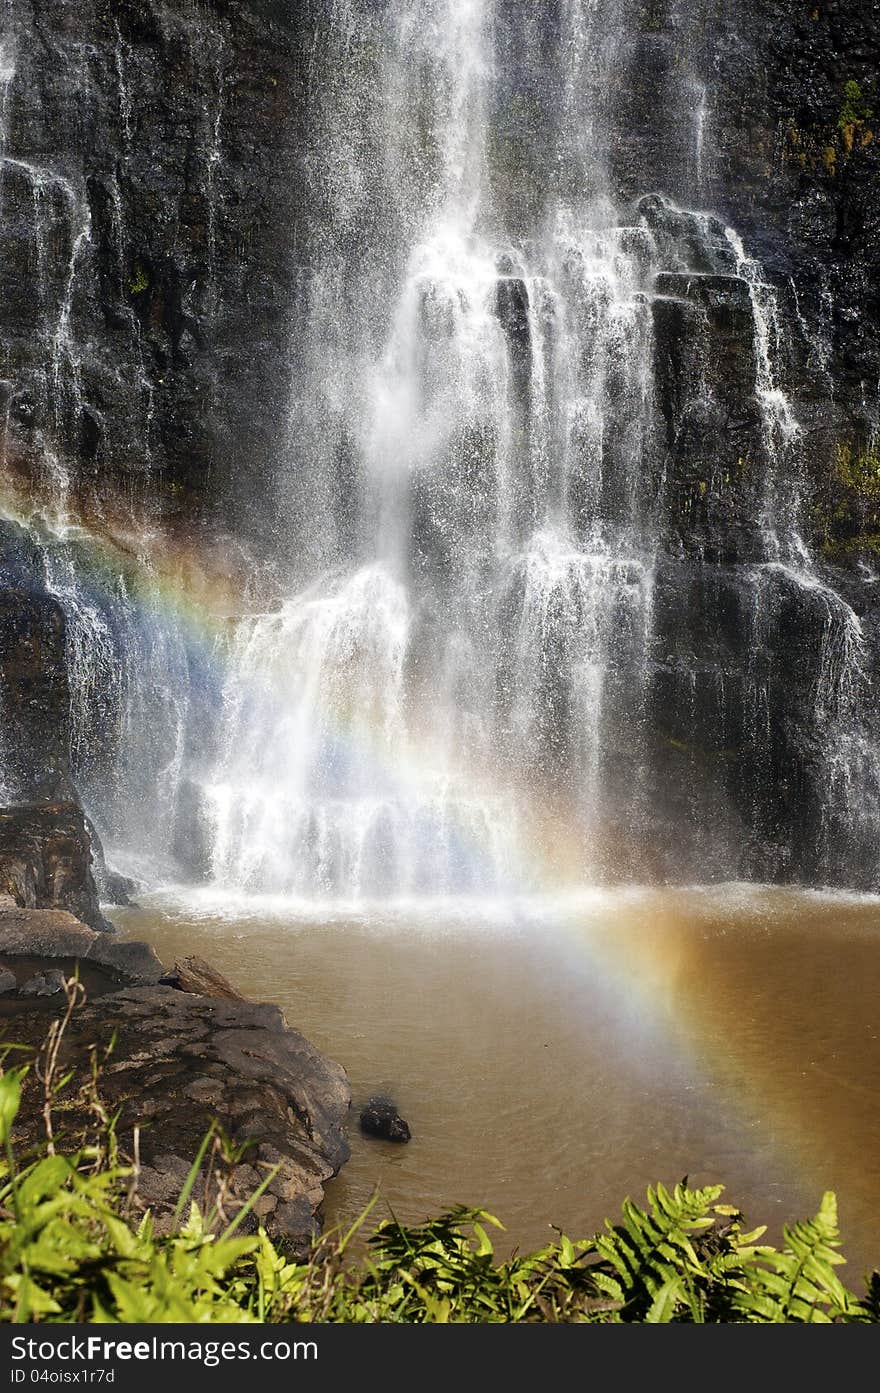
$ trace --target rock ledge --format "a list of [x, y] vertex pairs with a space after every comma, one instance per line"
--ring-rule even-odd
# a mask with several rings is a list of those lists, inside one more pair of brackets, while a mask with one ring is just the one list
[[[244, 1232], [262, 1222], [270, 1233], [301, 1253], [318, 1230], [325, 1185], [350, 1156], [344, 1129], [351, 1101], [346, 1072], [288, 1026], [278, 1007], [184, 990], [158, 982], [165, 969], [146, 944], [114, 942], [59, 912], [0, 911], [0, 967], [14, 967], [16, 959], [76, 959], [102, 965], [117, 979], [106, 993], [76, 1009], [64, 1035], [59, 1067], [75, 1074], [63, 1097], [70, 1100], [87, 1084], [94, 1046], [103, 1054], [99, 1091], [108, 1113], [118, 1113], [117, 1134], [124, 1151], [140, 1156], [136, 1203], [152, 1211], [158, 1230], [169, 1227], [176, 1201], [205, 1134], [215, 1121], [242, 1154], [237, 1162], [224, 1161], [219, 1149], [197, 1183], [193, 1196], [203, 1208], [219, 1200], [228, 1219], [271, 1173], [270, 1183], [243, 1225]], [[7, 1024], [7, 1039], [38, 1049], [46, 1035], [47, 1009], [60, 1012], [64, 996], [42, 1003], [39, 1011], [22, 1001]], [[59, 1109], [57, 1124], [71, 1149], [86, 1139], [93, 1124], [84, 1093], [80, 1102]], [[34, 1077], [29, 1079], [16, 1144], [21, 1149], [40, 1142], [42, 1122]]]

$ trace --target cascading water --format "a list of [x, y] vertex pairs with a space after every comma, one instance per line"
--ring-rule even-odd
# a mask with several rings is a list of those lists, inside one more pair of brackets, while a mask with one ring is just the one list
[[[354, 536], [353, 558], [341, 539], [327, 571], [274, 617], [249, 622], [231, 666], [220, 778], [209, 789], [217, 828], [214, 873], [231, 884], [345, 895], [498, 890], [530, 877], [516, 838], [522, 780], [565, 778], [576, 814], [590, 825], [602, 800], [605, 719], [614, 656], [644, 673], [649, 626], [652, 557], [651, 490], [644, 470], [653, 411], [649, 290], [653, 242], [643, 226], [615, 227], [595, 186], [588, 206], [554, 202], [530, 238], [506, 236], [489, 185], [496, 71], [491, 4], [395, 5], [381, 22], [379, 151], [382, 216], [365, 259], [385, 262], [372, 314], [349, 264], [341, 276], [354, 294], [342, 312], [327, 283], [338, 283], [346, 220], [338, 216], [313, 270], [312, 321], [304, 356], [306, 382], [329, 381], [331, 390], [295, 413], [297, 434], [326, 482], [344, 450], [355, 456], [353, 480], [304, 519], [323, 538]], [[566, 139], [571, 141], [584, 102], [578, 81], [590, 70], [581, 7], [574, 6], [566, 52]], [[350, 197], [369, 171], [348, 166], [329, 197]], [[611, 695], [637, 721], [642, 694]], [[337, 167], [335, 147], [321, 172], [325, 183]], [[423, 149], [411, 139], [415, 111]]]
[[[76, 774], [89, 810], [119, 855], [151, 855], [159, 875], [196, 874], [226, 887], [320, 903], [540, 890], [559, 881], [770, 875], [844, 879], [880, 827], [880, 763], [869, 724], [862, 623], [803, 542], [802, 439], [784, 368], [791, 350], [776, 288], [735, 229], [700, 207], [716, 190], [712, 87], [698, 63], [676, 60], [689, 20], [684, 0], [648, 25], [634, 0], [559, 0], [513, 9], [490, 0], [345, 0], [314, 39], [303, 176], [309, 216], [295, 274], [289, 429], [276, 476], [276, 535], [247, 602], [198, 642], [164, 606], [155, 546], [139, 549], [136, 578], [104, 553], [98, 578], [84, 536], [68, 518], [64, 441], [81, 412], [74, 300], [93, 237], [89, 207], [73, 178], [3, 153], [3, 176], [30, 179], [44, 369], [43, 455], [53, 473], [49, 516], [36, 525], [48, 587], [67, 611]], [[215, 272], [227, 101], [223, 36], [186, 36], [211, 95], [199, 134], [207, 274], [198, 301], [209, 319], [220, 304]], [[123, 161], [106, 188], [120, 286], [130, 274], [120, 184], [137, 142], [130, 44], [116, 23], [111, 57]], [[652, 139], [664, 146], [667, 196], [634, 181], [628, 138], [650, 165], [644, 89], [633, 77], [648, 52], [666, 88]], [[824, 810], [798, 851], [775, 791], [795, 765], [801, 795]], [[143, 326], [130, 308], [134, 371], [143, 383], [142, 459], [152, 461], [154, 403]], [[781, 710], [790, 626], [813, 645], [799, 675], [800, 707]], [[0, 114], [15, 74], [13, 43], [0, 56]], [[845, 811], [860, 789], [859, 827]]]
[[[214, 873], [225, 884], [335, 897], [506, 888], [546, 877], [549, 867], [527, 849], [552, 807], [577, 845], [576, 874], [586, 879], [611, 871], [607, 826], [632, 842], [649, 822], [651, 737], [645, 725], [655, 662], [652, 605], [664, 502], [655, 342], [656, 300], [671, 300], [702, 325], [701, 286], [732, 299], [751, 324], [752, 392], [761, 420], [756, 609], [772, 571], [798, 554], [802, 587], [820, 595], [796, 538], [797, 495], [783, 475], [798, 428], [773, 368], [778, 330], [773, 293], [733, 229], [653, 197], [628, 210], [614, 206], [606, 157], [608, 85], [628, 48], [626, 5], [563, 4], [551, 85], [560, 94], [555, 148], [535, 208], [508, 219], [496, 188], [502, 16], [488, 0], [411, 0], [371, 14], [351, 5], [338, 20], [333, 55], [342, 74], [322, 97], [312, 170], [333, 215], [317, 237], [289, 477], [290, 542], [309, 582], [278, 615], [247, 622], [231, 658], [220, 765], [208, 789], [215, 822]], [[815, 703], [824, 726], [852, 674], [837, 662], [857, 621], [842, 599], [828, 608]], [[350, 76], [372, 65], [381, 98], [357, 145], [350, 142], [362, 110]], [[695, 165], [702, 180], [707, 93], [694, 82]], [[462, 873], [461, 842], [476, 850], [480, 873]], [[698, 371], [685, 390], [712, 397]], [[316, 481], [302, 489], [300, 460]]]

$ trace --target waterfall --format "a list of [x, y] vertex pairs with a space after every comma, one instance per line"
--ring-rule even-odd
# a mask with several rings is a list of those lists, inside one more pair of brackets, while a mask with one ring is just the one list
[[[340, 73], [323, 100], [312, 170], [332, 215], [317, 239], [295, 395], [290, 469], [282, 489], [296, 571], [309, 559], [281, 613], [243, 624], [230, 659], [220, 765], [205, 789], [214, 827], [213, 874], [225, 885], [335, 897], [511, 889], [562, 874], [552, 860], [535, 865], [527, 847], [549, 804], [569, 821], [583, 879], [607, 871], [606, 825], [639, 822], [648, 800], [646, 714], [652, 682], [652, 611], [663, 497], [653, 300], [660, 293], [687, 307], [692, 275], [714, 274], [743, 289], [753, 329], [756, 392], [765, 421], [767, 456], [795, 429], [772, 375], [772, 300], [735, 234], [660, 199], [616, 207], [606, 155], [608, 88], [626, 45], [625, 8], [566, 0], [549, 88], [560, 91], [555, 158], [563, 177], [549, 178], [528, 224], [505, 222], [496, 192], [501, 12], [488, 0], [408, 0], [379, 13], [351, 4], [339, 13], [326, 62]], [[375, 112], [362, 111], [350, 75], [378, 84]], [[461, 842], [467, 842], [480, 870], [462, 871]]]
[[[2, 177], [29, 181], [44, 374], [37, 389], [51, 502], [30, 519], [49, 587], [67, 613], [75, 769], [90, 814], [116, 851], [151, 858], [157, 875], [208, 878], [224, 889], [283, 894], [317, 905], [435, 896], [499, 896], [603, 879], [771, 874], [842, 878], [880, 828], [880, 764], [867, 713], [870, 689], [863, 622], [805, 543], [804, 437], [785, 371], [798, 321], [746, 237], [706, 203], [719, 194], [709, 65], [681, 45], [692, 18], [687, 0], [644, 10], [635, 0], [550, 0], [529, 8], [482, 0], [337, 0], [313, 39], [301, 170], [306, 228], [292, 271], [289, 428], [278, 449], [272, 534], [258, 563], [246, 552], [252, 594], [211, 616], [211, 635], [197, 637], [163, 602], [162, 534], [151, 515], [130, 519], [136, 561], [95, 560], [70, 507], [65, 442], [81, 409], [76, 293], [89, 265], [95, 228], [77, 179], [2, 151]], [[224, 214], [225, 136], [235, 119], [231, 63], [220, 28], [185, 34], [207, 92], [195, 178], [205, 199], [203, 314], [220, 307], [219, 250]], [[120, 288], [131, 272], [120, 182], [138, 140], [130, 45], [115, 20], [110, 61], [123, 157], [106, 193]], [[139, 319], [128, 309], [144, 408], [140, 457], [152, 465], [154, 403]], [[776, 793], [793, 770], [811, 810], [800, 833]], [[0, 46], [0, 123], [14, 76], [14, 44]], [[657, 77], [657, 130], [646, 130], [645, 55]], [[798, 699], [786, 713], [786, 646], [798, 648]], [[672, 152], [652, 182], [654, 140]]]
[[[555, 146], [545, 168], [531, 171], [540, 194], [511, 215], [498, 180], [504, 120], [501, 44], [534, 43], [492, 0], [418, 0], [337, 7], [315, 110], [309, 172], [329, 213], [316, 232], [295, 356], [290, 462], [279, 487], [291, 556], [291, 594], [277, 613], [242, 621], [229, 655], [217, 765], [202, 780], [212, 829], [212, 875], [223, 886], [297, 894], [306, 900], [493, 893], [551, 884], [572, 873], [571, 847], [546, 851], [547, 830], [562, 820], [582, 879], [637, 873], [636, 842], [650, 836], [658, 793], [650, 712], [657, 702], [656, 580], [668, 548], [662, 402], [656, 373], [670, 314], [677, 318], [677, 412], [719, 411], [723, 387], [711, 375], [717, 321], [737, 315], [751, 376], [736, 407], [754, 412], [755, 553], [742, 582], [753, 595], [754, 635], [777, 607], [779, 586], [797, 588], [810, 613], [820, 612], [812, 723], [832, 787], [842, 798], [852, 765], [860, 628], [850, 606], [819, 581], [800, 534], [794, 409], [779, 382], [780, 316], [774, 289], [735, 229], [667, 198], [616, 199], [610, 158], [611, 88], [633, 60], [632, 19], [627, 3], [564, 0], [550, 70], [541, 72], [554, 112]], [[703, 190], [709, 93], [704, 80], [675, 83], [690, 104], [695, 191]], [[744, 695], [755, 734], [768, 700], [767, 673]], [[697, 673], [687, 674], [692, 710], [698, 699]], [[529, 65], [528, 47], [513, 49], [514, 62]]]

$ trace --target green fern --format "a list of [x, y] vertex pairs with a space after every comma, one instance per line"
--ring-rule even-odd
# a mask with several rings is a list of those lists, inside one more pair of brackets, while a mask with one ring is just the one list
[[869, 1319], [869, 1313], [842, 1284], [834, 1269], [846, 1261], [836, 1250], [840, 1247], [836, 1196], [826, 1191], [817, 1216], [783, 1229], [785, 1247], [780, 1251], [765, 1248], [744, 1263], [744, 1282], [733, 1298], [732, 1307], [741, 1319], [763, 1323], [825, 1323]]
[[[567, 1322], [590, 1323], [863, 1323], [880, 1321], [880, 1275], [874, 1273], [863, 1302], [844, 1287], [836, 1272], [841, 1263], [835, 1197], [827, 1193], [815, 1218], [786, 1228], [782, 1251], [761, 1243], [764, 1229], [744, 1232], [739, 1211], [718, 1201], [723, 1187], [649, 1189], [645, 1209], [626, 1199], [620, 1223], [581, 1243], [560, 1237], [536, 1253], [498, 1260], [489, 1233], [501, 1224], [482, 1210], [459, 1209], [416, 1227], [387, 1221], [368, 1239], [368, 1256], [349, 1260], [349, 1242], [368, 1217], [372, 1205], [346, 1234], [326, 1236], [302, 1262], [291, 1261], [264, 1233], [238, 1238], [239, 1214], [227, 1223], [214, 1209], [204, 1216], [191, 1198], [197, 1171], [214, 1133], [210, 1133], [179, 1198], [175, 1232], [157, 1236], [149, 1214], [136, 1219], [129, 1205], [130, 1172], [118, 1164], [109, 1143], [67, 1156], [44, 1150], [26, 1165], [18, 1162], [11, 1140], [26, 1071], [0, 1068], [0, 1321], [460, 1323]], [[266, 1181], [241, 1213], [251, 1214]]]
[[606, 1226], [606, 1232], [595, 1239], [595, 1251], [601, 1262], [589, 1270], [598, 1294], [617, 1304], [620, 1321], [666, 1322], [680, 1319], [702, 1321], [705, 1317], [705, 1292], [711, 1277], [693, 1242], [717, 1222], [712, 1209], [722, 1192], [721, 1185], [692, 1190], [680, 1183], [671, 1193], [661, 1185], [648, 1190], [648, 1210], [643, 1210], [627, 1198], [622, 1206], [623, 1224]]

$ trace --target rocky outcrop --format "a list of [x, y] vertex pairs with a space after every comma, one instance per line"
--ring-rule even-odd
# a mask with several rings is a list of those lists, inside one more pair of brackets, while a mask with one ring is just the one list
[[[241, 1163], [219, 1168], [215, 1180], [195, 1193], [209, 1209], [221, 1183], [228, 1182], [227, 1214], [230, 1219], [260, 1184], [270, 1181], [255, 1210], [270, 1232], [302, 1246], [311, 1240], [325, 1185], [349, 1156], [342, 1131], [350, 1099], [344, 1073], [287, 1026], [277, 1007], [207, 998], [160, 986], [124, 988], [78, 1010], [65, 1036], [61, 1065], [84, 1080], [93, 1043], [114, 1037], [113, 1047], [102, 1071], [100, 1093], [110, 1113], [118, 1113], [117, 1134], [125, 1146], [136, 1126], [140, 1131], [138, 1197], [161, 1226], [167, 1224], [202, 1140], [214, 1121], [244, 1150]], [[36, 1045], [40, 1035], [20, 1016], [15, 1019], [15, 1039]]]
[[71, 701], [68, 678], [65, 613], [59, 601], [47, 591], [37, 546], [24, 530], [8, 522], [0, 522], [0, 893], [9, 894], [20, 907], [65, 909], [96, 929], [113, 927], [101, 916], [93, 873], [90, 838], [71, 770]]
[[6, 465], [32, 489], [45, 483], [47, 450], [67, 469], [82, 506], [112, 507], [116, 490], [148, 498], [170, 520], [181, 517], [190, 531], [204, 515], [233, 517], [238, 531], [246, 531], [274, 462], [287, 408], [288, 290], [294, 270], [299, 194], [295, 171], [301, 140], [301, 94], [306, 75], [306, 7], [272, 0], [215, 0], [194, 6], [170, 0], [78, 0], [62, 7], [48, 0], [22, 0], [5, 21], [2, 186], [4, 255], [0, 277], [0, 370], [7, 408]]
[[[302, 1253], [316, 1233], [324, 1185], [349, 1157], [344, 1129], [351, 1098], [345, 1072], [289, 1027], [277, 1007], [191, 991], [156, 983], [164, 969], [146, 945], [114, 943], [77, 925], [68, 915], [0, 914], [0, 969], [27, 954], [31, 983], [35, 957], [41, 957], [46, 978], [59, 958], [104, 966], [117, 977], [117, 984], [75, 1010], [64, 1034], [58, 1070], [73, 1072], [56, 1123], [56, 1141], [73, 1148], [87, 1140], [94, 1118], [87, 1099], [94, 1046], [105, 1047], [98, 1086], [104, 1107], [117, 1118], [116, 1133], [122, 1148], [138, 1161], [135, 1202], [151, 1212], [159, 1231], [169, 1228], [177, 1201], [206, 1133], [218, 1125], [233, 1145], [209, 1149], [194, 1195], [205, 1213], [217, 1204], [228, 1222], [261, 1185], [265, 1187], [243, 1225], [246, 1232], [262, 1222], [271, 1234]], [[46, 1012], [67, 999], [61, 993], [34, 1004], [22, 999], [7, 1026], [7, 1039], [38, 1049], [45, 1038]], [[23, 1149], [40, 1141], [41, 1111], [33, 1078], [28, 1082], [16, 1145]]]
[[22, 908], [66, 910], [93, 929], [112, 930], [112, 926], [100, 912], [96, 887], [91, 868], [91, 848], [82, 810], [76, 803], [0, 808], [0, 892], [8, 895]]
[[[100, 912], [98, 889], [94, 878], [91, 826], [84, 816], [72, 771], [72, 728], [66, 620], [61, 603], [47, 590], [38, 547], [25, 530], [12, 523], [0, 521], [0, 892], [10, 895], [20, 907], [65, 909], [95, 929], [113, 928]], [[109, 878], [101, 853], [100, 865]]]
[[64, 959], [97, 965], [128, 986], [157, 984], [166, 971], [153, 949], [144, 943], [120, 940], [89, 928], [68, 913], [48, 910], [27, 910], [0, 906], [0, 958], [49, 959]]
[[[16, 586], [3, 587], [3, 577], [0, 571], [0, 742], [2, 794], [7, 803], [69, 802], [75, 799], [70, 772], [70, 700], [67, 680], [64, 613], [59, 603], [39, 588], [36, 579], [32, 588], [24, 589], [20, 572]], [[5, 553], [7, 565], [14, 565], [14, 550], [19, 530], [0, 526], [0, 554]]]

